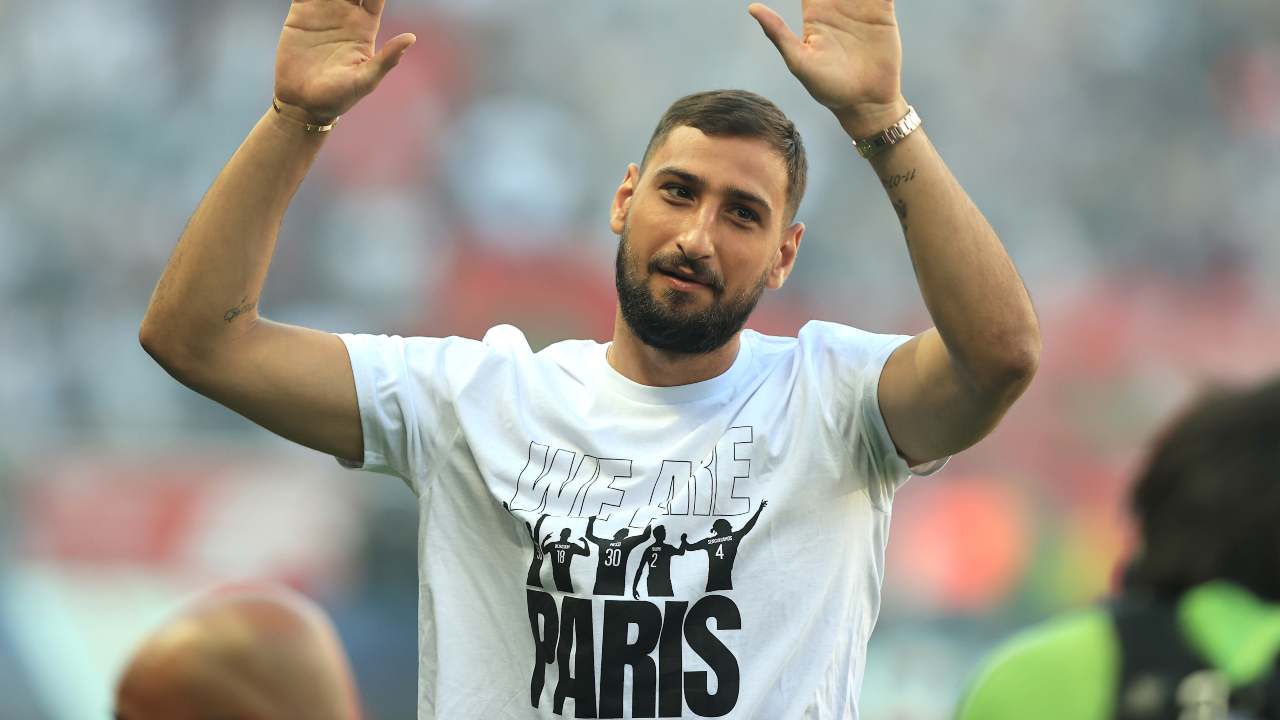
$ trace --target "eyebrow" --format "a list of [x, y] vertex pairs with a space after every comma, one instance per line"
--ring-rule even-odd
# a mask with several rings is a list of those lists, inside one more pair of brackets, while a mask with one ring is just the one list
[[[772, 213], [772, 207], [764, 198], [757, 194], [734, 186], [728, 186], [723, 193], [728, 197], [736, 201], [760, 207], [767, 213]], [[697, 190], [702, 190], [707, 186], [707, 182], [699, 176], [686, 170], [673, 166], [666, 166], [657, 170], [655, 176], [667, 175], [675, 177]]]

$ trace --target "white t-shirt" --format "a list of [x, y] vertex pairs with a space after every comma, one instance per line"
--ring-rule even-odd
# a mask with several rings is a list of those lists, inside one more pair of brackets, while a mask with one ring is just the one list
[[743, 332], [740, 352], [729, 370], [713, 380], [663, 389], [635, 384], [608, 366], [605, 343], [565, 340], [534, 354], [519, 329], [496, 326], [482, 340], [343, 335], [354, 370], [364, 437], [363, 468], [404, 478], [419, 501], [419, 720], [488, 720], [537, 718], [712, 717], [827, 720], [856, 718], [866, 645], [877, 616], [892, 496], [910, 472], [888, 436], [877, 402], [878, 377], [889, 354], [908, 337], [874, 334], [827, 322], [809, 322], [794, 339]]

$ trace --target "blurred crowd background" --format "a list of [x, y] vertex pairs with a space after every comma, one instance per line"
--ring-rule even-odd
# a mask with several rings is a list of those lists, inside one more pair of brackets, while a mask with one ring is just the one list
[[[415, 675], [415, 500], [397, 480], [344, 471], [331, 459], [294, 447], [176, 384], [142, 352], [135, 337], [148, 296], [191, 210], [270, 100], [274, 48], [287, 2], [152, 0], [0, 2], [0, 548], [0, 718], [70, 720], [108, 716], [110, 688], [131, 645], [190, 595], [218, 583], [265, 576], [293, 582], [331, 610], [351, 651], [372, 719], [412, 717]], [[900, 2], [907, 94], [948, 163], [1003, 237], [1037, 303], [1044, 330], [1043, 370], [997, 432], [932, 479], [908, 482], [896, 501], [883, 613], [869, 652], [863, 707], [867, 720], [945, 718], [982, 653], [1015, 628], [1105, 595], [1132, 546], [1123, 498], [1146, 441], [1170, 413], [1205, 386], [1280, 369], [1280, 5], [1273, 0], [1086, 0], [1049, 2]], [[607, 206], [628, 162], [637, 161], [659, 115], [674, 98], [703, 88], [742, 87], [770, 96], [801, 126], [813, 170], [800, 217], [809, 228], [793, 281], [765, 299], [750, 326], [787, 334], [814, 317], [881, 331], [915, 333], [929, 326], [894, 215], [874, 177], [832, 119], [790, 75], [741, 2], [486, 0], [391, 0], [383, 37], [412, 30], [420, 40], [380, 89], [342, 120], [291, 209], [261, 306], [271, 318], [330, 330], [478, 336], [499, 321], [520, 325], [538, 346], [563, 337], [609, 337], [614, 304]], [[798, 28], [799, 2], [774, 4]]]

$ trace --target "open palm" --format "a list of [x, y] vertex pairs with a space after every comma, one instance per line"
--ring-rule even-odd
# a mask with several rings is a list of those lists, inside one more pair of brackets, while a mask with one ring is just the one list
[[280, 101], [300, 108], [314, 118], [334, 118], [344, 113], [375, 88], [416, 39], [410, 34], [397, 35], [375, 52], [375, 42], [386, 0], [293, 0], [278, 45], [275, 72], [275, 94]]
[[816, 100], [836, 113], [854, 111], [862, 107], [888, 106], [896, 102], [900, 94], [901, 43], [892, 0], [802, 0], [803, 26], [802, 36], [795, 35], [776, 12], [762, 4], [752, 3], [748, 10], [778, 49], [790, 70]]

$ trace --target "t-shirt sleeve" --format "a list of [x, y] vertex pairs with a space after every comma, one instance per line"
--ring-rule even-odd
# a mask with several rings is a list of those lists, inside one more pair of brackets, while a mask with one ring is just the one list
[[907, 335], [877, 334], [834, 323], [816, 321], [806, 324], [798, 335], [808, 361], [809, 371], [816, 376], [817, 394], [824, 407], [826, 418], [857, 476], [865, 479], [870, 496], [877, 507], [886, 508], [890, 503], [894, 492], [912, 474], [931, 474], [941, 468], [943, 462], [930, 463], [912, 468], [900, 457], [881, 413], [878, 397], [879, 380], [884, 367], [892, 352], [912, 337]]
[[454, 337], [434, 338], [357, 334], [338, 334], [348, 349], [355, 382], [362, 426], [364, 456], [358, 465], [339, 460], [344, 466], [396, 476], [404, 480], [415, 493], [421, 492], [423, 479], [430, 472], [440, 447], [456, 432], [457, 424], [453, 406], [459, 390], [467, 384], [493, 351], [479, 341]]

